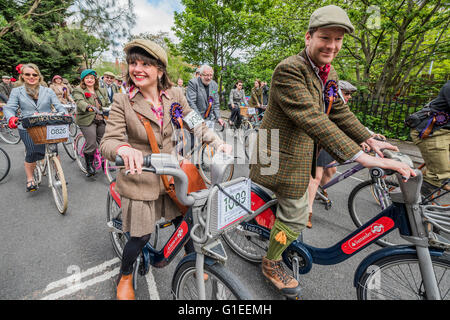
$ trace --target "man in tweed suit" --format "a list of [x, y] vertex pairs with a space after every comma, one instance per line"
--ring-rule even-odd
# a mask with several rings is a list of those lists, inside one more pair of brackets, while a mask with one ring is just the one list
[[[273, 73], [268, 104], [260, 129], [256, 146], [260, 149], [252, 154], [258, 158], [252, 158], [250, 176], [253, 181], [266, 187], [274, 192], [278, 200], [277, 217], [271, 231], [268, 251], [262, 262], [262, 270], [265, 277], [269, 280], [286, 296], [295, 297], [299, 294], [300, 288], [298, 281], [286, 273], [281, 264], [281, 254], [304, 228], [308, 220], [308, 197], [307, 188], [311, 175], [315, 176], [316, 157], [319, 145], [340, 162], [352, 159], [368, 167], [376, 166], [394, 169], [407, 178], [415, 173], [409, 167], [399, 162], [388, 159], [379, 159], [368, 155], [361, 151], [359, 144], [365, 142], [381, 155], [380, 148], [398, 149], [387, 143], [379, 142], [371, 138], [370, 134], [338, 96], [336, 96], [329, 114], [325, 113], [324, 89], [331, 80], [338, 81], [337, 73], [330, 64], [341, 48], [345, 33], [351, 33], [355, 30], [345, 11], [339, 7], [331, 5], [317, 9], [311, 16], [308, 30], [305, 35], [305, 50], [280, 62]], [[267, 174], [267, 168], [273, 168], [274, 163], [267, 163], [272, 159], [279, 170], [274, 174]], [[272, 136], [279, 136], [277, 143], [273, 143]]]

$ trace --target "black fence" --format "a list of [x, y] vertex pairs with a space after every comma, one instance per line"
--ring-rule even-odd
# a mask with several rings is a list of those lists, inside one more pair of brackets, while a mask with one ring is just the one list
[[404, 119], [410, 114], [420, 109], [425, 105], [422, 99], [405, 99], [401, 98], [397, 99], [389, 98], [374, 100], [370, 96], [356, 95], [348, 103], [351, 110], [365, 126], [376, 133], [380, 133], [384, 135], [388, 138], [393, 138], [403, 140], [410, 140], [409, 132], [410, 128], [404, 125]]

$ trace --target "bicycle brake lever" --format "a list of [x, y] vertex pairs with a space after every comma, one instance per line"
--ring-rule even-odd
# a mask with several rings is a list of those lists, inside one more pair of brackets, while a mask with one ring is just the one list
[[[147, 172], [155, 173], [157, 171], [153, 168], [149, 168], [143, 167], [142, 169], [143, 173], [144, 171]], [[125, 173], [125, 175], [128, 175], [130, 172], [130, 170], [126, 170]]]

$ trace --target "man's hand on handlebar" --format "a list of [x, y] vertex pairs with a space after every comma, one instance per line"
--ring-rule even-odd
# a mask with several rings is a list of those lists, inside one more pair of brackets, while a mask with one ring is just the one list
[[141, 151], [130, 147], [128, 146], [122, 146], [117, 150], [117, 154], [122, 157], [123, 161], [124, 161], [125, 169], [130, 171], [131, 174], [141, 174], [142, 172], [143, 155]]
[[398, 152], [400, 150], [395, 146], [394, 146], [387, 142], [377, 140], [373, 138], [370, 138], [365, 141], [365, 142], [370, 148], [372, 150], [376, 153], [382, 158], [384, 157], [383, 152], [382, 154], [382, 149], [386, 149], [396, 151]]
[[389, 169], [394, 170], [400, 174], [405, 182], [411, 177], [415, 177], [416, 173], [409, 165], [402, 162], [386, 158], [377, 158], [364, 153], [358, 157], [355, 161], [368, 168], [377, 167], [384, 169]]

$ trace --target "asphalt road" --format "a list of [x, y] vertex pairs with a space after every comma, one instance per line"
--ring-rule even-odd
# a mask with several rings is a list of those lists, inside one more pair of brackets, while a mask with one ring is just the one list
[[[71, 160], [60, 145], [60, 154], [69, 192], [69, 205], [65, 216], [57, 211], [46, 179], [37, 192], [25, 193], [25, 174], [23, 169], [24, 147], [22, 143], [10, 145], [0, 142], [0, 146], [6, 150], [12, 160], [12, 168], [7, 178], [0, 183], [0, 192], [2, 203], [0, 211], [2, 240], [0, 244], [1, 259], [0, 264], [0, 299], [59, 299], [70, 300], [115, 299], [115, 283], [120, 265], [112, 247], [106, 225], [106, 198], [108, 183], [106, 176], [100, 171], [94, 178], [86, 178], [81, 172], [75, 162]], [[333, 207], [328, 212], [317, 200], [314, 207], [313, 228], [303, 231], [304, 241], [314, 246], [323, 248], [331, 246], [355, 229], [347, 211], [347, 198], [352, 188], [361, 181], [367, 179], [367, 168], [327, 190], [333, 201]], [[301, 284], [303, 288], [302, 300], [356, 300], [355, 289], [352, 284], [354, 271], [362, 259], [379, 248], [375, 245], [338, 265], [330, 266], [314, 265], [311, 272], [301, 277]], [[284, 299], [262, 276], [259, 264], [253, 264], [245, 261], [233, 253], [229, 247], [224, 243], [229, 258], [226, 264], [249, 289], [255, 299], [268, 300]], [[172, 299], [170, 286], [173, 272], [183, 252], [168, 267], [161, 269], [152, 268], [147, 277], [139, 277], [136, 299]], [[235, 176], [246, 175], [249, 169], [243, 164], [235, 169]], [[173, 229], [169, 227], [162, 232], [161, 244], [168, 239]], [[338, 172], [343, 172], [348, 166], [338, 168]]]

